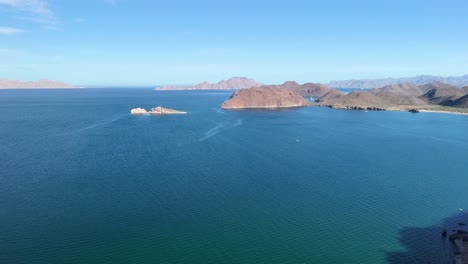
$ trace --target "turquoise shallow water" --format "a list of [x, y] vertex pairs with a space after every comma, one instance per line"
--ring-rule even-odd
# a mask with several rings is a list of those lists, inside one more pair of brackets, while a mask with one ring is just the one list
[[[468, 208], [468, 116], [426, 113], [338, 111], [325, 108], [304, 108], [279, 111], [222, 111], [219, 105], [230, 96], [230, 92], [158, 92], [147, 89], [81, 89], [76, 90], [18, 91], [8, 90], [0, 91], [0, 263], [328, 263], [415, 263], [418, 256], [431, 255], [425, 263], [446, 263], [450, 257], [449, 244], [440, 238], [437, 230], [446, 217], [464, 217], [459, 209]], [[129, 116], [129, 109], [136, 107], [149, 108], [159, 105], [187, 111], [189, 115], [171, 116]]]

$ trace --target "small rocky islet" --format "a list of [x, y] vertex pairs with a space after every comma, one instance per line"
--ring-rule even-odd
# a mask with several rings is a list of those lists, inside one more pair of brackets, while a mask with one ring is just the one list
[[130, 114], [135, 115], [147, 115], [145, 114], [154, 115], [161, 115], [180, 114], [187, 114], [187, 112], [183, 111], [176, 110], [167, 108], [164, 108], [160, 106], [153, 108], [149, 111], [143, 108], [137, 108], [131, 109]]

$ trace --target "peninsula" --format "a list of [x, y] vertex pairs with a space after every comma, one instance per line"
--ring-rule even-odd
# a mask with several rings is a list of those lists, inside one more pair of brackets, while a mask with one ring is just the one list
[[63, 82], [53, 81], [51, 81], [47, 79], [43, 79], [36, 81], [27, 81], [25, 82], [17, 80], [4, 79], [0, 79], [0, 89], [52, 89], [73, 88], [77, 88], [74, 86], [70, 85]]
[[[289, 81], [279, 85], [268, 85], [235, 91], [228, 100], [223, 103], [221, 107], [224, 109], [270, 109], [305, 106], [323, 106], [335, 109], [364, 110], [382, 110], [410, 111], [414, 113], [427, 111], [436, 112], [463, 113], [468, 113], [468, 86], [463, 88], [440, 82], [430, 83], [422, 85], [415, 85], [406, 83], [394, 85], [389, 85], [367, 91], [354, 91], [348, 94], [345, 94], [324, 84], [313, 83], [299, 84], [293, 81]], [[312, 104], [304, 98], [311, 98]]]
[[179, 86], [163, 86], [155, 88], [155, 90], [224, 90], [241, 89], [260, 86], [262, 85], [253, 79], [244, 77], [234, 77], [227, 80], [223, 80], [216, 83], [203, 82], [195, 85]]
[[228, 100], [223, 103], [221, 107], [224, 109], [269, 109], [286, 108], [308, 106], [311, 104], [299, 94], [293, 91], [270, 86], [262, 86], [260, 87], [253, 87], [248, 89], [244, 89], [234, 92]]
[[160, 115], [179, 114], [187, 114], [187, 112], [183, 111], [173, 110], [175, 109], [164, 108], [160, 106], [153, 108], [149, 111], [148, 111], [143, 108], [139, 108], [131, 109], [130, 114], [135, 115], [143, 115], [147, 114], [156, 115]]

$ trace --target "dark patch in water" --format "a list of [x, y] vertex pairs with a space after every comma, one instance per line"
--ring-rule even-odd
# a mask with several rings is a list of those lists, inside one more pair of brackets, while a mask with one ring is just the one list
[[431, 226], [423, 228], [417, 227], [405, 227], [399, 231], [399, 240], [401, 245], [405, 248], [406, 252], [387, 252], [387, 259], [390, 264], [417, 263], [439, 264], [442, 263], [453, 263], [454, 251], [454, 246], [448, 238], [441, 235], [442, 230], [445, 228], [454, 232], [459, 229], [457, 226], [460, 222], [460, 220], [468, 220], [468, 213], [460, 213], [442, 220], [441, 223], [435, 224]]

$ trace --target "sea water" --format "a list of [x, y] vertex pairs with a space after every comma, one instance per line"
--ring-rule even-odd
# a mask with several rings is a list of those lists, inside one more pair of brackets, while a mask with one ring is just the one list
[[[463, 208], [468, 209], [468, 116], [431, 113], [345, 111], [314, 107], [272, 111], [221, 111], [220, 106], [230, 95], [231, 91], [154, 91], [150, 89], [108, 89], [40, 90], [0, 90], [0, 263], [100, 263], [425, 263], [448, 263], [452, 258], [450, 242], [440, 236], [441, 227], [448, 225], [450, 230], [465, 218]], [[188, 112], [188, 115], [134, 116], [129, 114], [130, 109], [140, 107], [148, 109], [159, 105]]]

